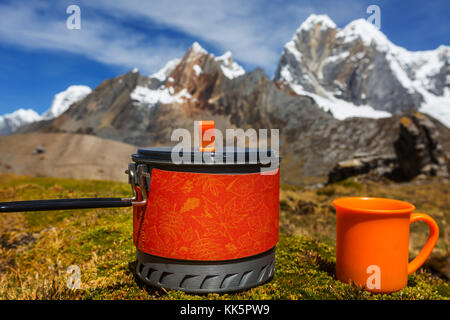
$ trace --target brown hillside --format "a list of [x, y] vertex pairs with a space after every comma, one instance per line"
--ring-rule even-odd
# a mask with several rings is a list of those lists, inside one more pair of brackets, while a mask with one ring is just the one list
[[[127, 177], [124, 173], [132, 154], [136, 152], [136, 146], [116, 141], [109, 140], [90, 135], [65, 133], [29, 133], [0, 137], [0, 172], [34, 176], [66, 177], [80, 179], [97, 179], [121, 181], [127, 181]], [[41, 145], [44, 152], [40, 153], [36, 151]]]

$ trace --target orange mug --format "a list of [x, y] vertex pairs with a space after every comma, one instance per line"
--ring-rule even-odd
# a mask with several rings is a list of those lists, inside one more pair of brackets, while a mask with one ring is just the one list
[[[414, 272], [423, 264], [430, 254], [438, 240], [439, 232], [437, 223], [428, 215], [421, 213], [412, 213], [415, 208], [412, 204], [402, 201], [390, 199], [362, 197], [348, 197], [334, 200], [333, 203], [336, 208], [337, 220], [336, 263], [336, 275], [338, 280], [347, 283], [354, 283], [365, 288], [369, 291], [377, 293], [387, 293], [397, 291], [406, 286], [408, 275]], [[430, 235], [425, 245], [415, 259], [408, 263], [409, 235], [409, 224], [417, 220], [425, 221], [430, 229]]]

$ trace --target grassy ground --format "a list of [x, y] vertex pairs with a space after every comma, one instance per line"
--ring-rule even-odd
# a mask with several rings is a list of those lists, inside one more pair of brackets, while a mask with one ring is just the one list
[[[331, 204], [332, 199], [341, 195], [356, 194], [387, 196], [413, 201], [419, 209], [428, 213], [437, 219], [443, 234], [433, 254], [440, 259], [448, 257], [449, 185], [431, 181], [428, 185], [361, 184], [350, 181], [316, 190], [309, 190], [282, 186], [280, 198], [280, 240], [276, 253], [277, 264], [274, 279], [265, 285], [241, 293], [231, 294], [190, 295], [179, 291], [143, 288], [137, 284], [131, 271], [134, 261], [134, 247], [132, 243], [132, 220], [130, 208], [18, 213], [0, 213], [0, 299], [449, 299], [450, 289], [442, 273], [438, 275], [429, 268], [420, 270], [409, 277], [408, 287], [391, 295], [374, 295], [350, 285], [343, 284], [336, 280], [334, 274], [334, 230], [335, 219]], [[111, 196], [129, 196], [129, 185], [115, 182], [23, 177], [3, 174], [0, 178], [0, 201], [72, 197]], [[67, 290], [67, 268], [71, 265], [78, 265], [81, 271], [81, 290]], [[426, 238], [425, 226], [419, 224], [412, 226], [412, 253], [421, 247]]]

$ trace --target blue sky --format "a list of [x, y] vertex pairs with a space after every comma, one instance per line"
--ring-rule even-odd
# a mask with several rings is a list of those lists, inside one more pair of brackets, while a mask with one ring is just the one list
[[[289, 40], [301, 23], [312, 13], [329, 15], [339, 27], [343, 27], [352, 20], [367, 17], [366, 8], [373, 3], [381, 8], [381, 30], [394, 43], [410, 50], [421, 50], [434, 49], [442, 44], [450, 46], [450, 4], [448, 0], [435, 1], [361, 0], [333, 1], [329, 0], [303, 1], [271, 0], [189, 0], [154, 1], [122, 0], [67, 0], [30, 1], [18, 0], [10, 1], [0, 0], [0, 114], [8, 113], [20, 108], [32, 108], [41, 113], [49, 107], [55, 94], [65, 89], [72, 84], [83, 84], [94, 88], [104, 80], [138, 67], [142, 74], [148, 75], [160, 69], [170, 59], [182, 56], [194, 40], [210, 52], [219, 56], [228, 50], [232, 51], [234, 59], [249, 71], [261, 66], [271, 78], [285, 43]], [[70, 30], [66, 28], [66, 8], [74, 3], [81, 8], [81, 30]]]

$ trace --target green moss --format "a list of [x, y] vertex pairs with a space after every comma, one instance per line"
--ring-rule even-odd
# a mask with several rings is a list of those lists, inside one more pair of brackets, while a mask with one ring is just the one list
[[281, 190], [285, 190], [286, 191], [290, 190], [291, 191], [295, 191], [302, 190], [302, 187], [292, 185], [282, 184], [281, 183], [280, 188]]
[[335, 185], [337, 185], [352, 189], [358, 190], [359, 191], [363, 189], [363, 185], [351, 179], [347, 179], [335, 183]]
[[328, 196], [326, 197], [333, 196], [335, 193], [336, 195], [336, 189], [332, 186], [328, 186], [321, 188], [316, 191], [316, 194], [319, 195]]
[[[15, 249], [0, 248], [0, 271], [0, 299], [185, 299], [449, 299], [450, 295], [449, 285], [443, 280], [424, 271], [417, 272], [409, 277], [408, 286], [399, 292], [387, 295], [374, 295], [360, 288], [342, 283], [336, 280], [334, 273], [335, 263], [335, 250], [332, 242], [325, 243], [306, 236], [288, 235], [281, 232], [276, 254], [276, 271], [272, 281], [256, 288], [242, 292], [230, 294], [193, 295], [178, 291], [141, 287], [135, 280], [133, 274], [135, 248], [132, 242], [132, 216], [130, 207], [113, 209], [76, 210], [68, 212], [0, 214], [0, 233], [7, 239], [16, 239], [19, 234], [36, 234], [34, 240], [20, 245]], [[98, 196], [124, 196], [128, 194], [128, 185], [120, 183], [41, 178], [6, 177], [0, 180], [0, 201], [24, 199], [46, 198], [57, 193], [72, 197], [90, 196], [98, 192]], [[71, 291], [66, 288], [67, 277], [66, 268], [73, 264], [79, 265], [81, 272], [82, 285], [81, 290]], [[320, 217], [321, 213], [308, 216], [309, 220], [316, 216]]]

